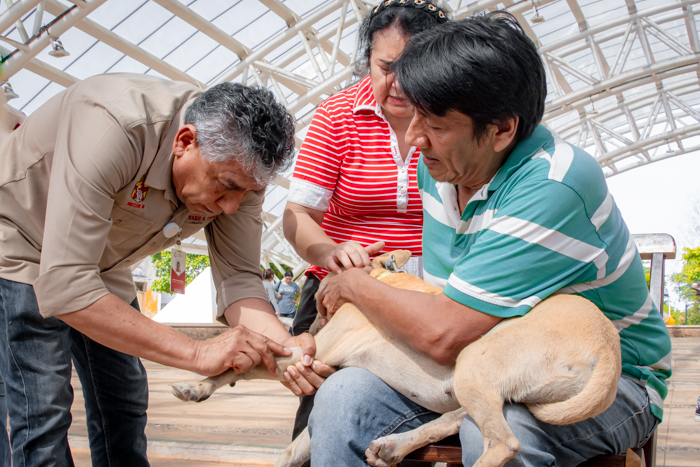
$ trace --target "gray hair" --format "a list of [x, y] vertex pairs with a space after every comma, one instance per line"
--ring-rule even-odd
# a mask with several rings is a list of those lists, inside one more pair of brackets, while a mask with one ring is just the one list
[[254, 88], [235, 83], [225, 82], [212, 87], [196, 98], [185, 112], [184, 124], [193, 124], [197, 131], [197, 141], [204, 160], [211, 162], [226, 162], [234, 160], [240, 164], [249, 176], [253, 178], [260, 184], [267, 184], [273, 176], [289, 167], [293, 159], [294, 149], [294, 119], [284, 106], [276, 101], [273, 94], [266, 89], [258, 87]]

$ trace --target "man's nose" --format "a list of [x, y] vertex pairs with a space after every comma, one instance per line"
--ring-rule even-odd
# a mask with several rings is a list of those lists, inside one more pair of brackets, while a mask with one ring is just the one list
[[424, 132], [423, 129], [424, 128], [421, 121], [422, 117], [416, 112], [413, 117], [405, 135], [405, 140], [408, 145], [417, 147], [421, 149], [425, 149], [428, 145], [429, 141]]

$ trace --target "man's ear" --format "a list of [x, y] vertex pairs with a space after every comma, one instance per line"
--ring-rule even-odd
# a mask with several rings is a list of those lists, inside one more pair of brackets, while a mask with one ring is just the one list
[[179, 129], [174, 139], [172, 151], [176, 158], [183, 156], [190, 146], [197, 148], [197, 139], [196, 141], [197, 131], [193, 124], [186, 124]]
[[519, 123], [519, 117], [515, 116], [515, 117], [508, 118], [501, 122], [495, 125], [492, 141], [493, 141], [493, 148], [494, 152], [498, 153], [506, 150], [511, 143], [515, 140]]

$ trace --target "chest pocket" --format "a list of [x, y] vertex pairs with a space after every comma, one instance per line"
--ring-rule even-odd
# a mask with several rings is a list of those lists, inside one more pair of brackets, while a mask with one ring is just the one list
[[113, 245], [117, 245], [131, 238], [145, 233], [148, 229], [152, 227], [153, 222], [135, 215], [115, 205], [111, 213], [112, 227], [108, 236], [108, 241]]

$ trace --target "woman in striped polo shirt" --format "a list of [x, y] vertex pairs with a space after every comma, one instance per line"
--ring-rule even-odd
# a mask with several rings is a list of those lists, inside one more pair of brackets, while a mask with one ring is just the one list
[[[406, 268], [418, 275], [422, 272], [421, 260], [422, 207], [416, 179], [416, 170], [420, 152], [406, 143], [404, 136], [413, 116], [413, 109], [396, 85], [389, 67], [402, 51], [407, 40], [413, 35], [447, 21], [445, 11], [424, 0], [389, 0], [379, 4], [364, 20], [359, 31], [363, 56], [358, 65], [358, 71], [369, 72], [359, 83], [331, 97], [319, 106], [300, 150], [291, 184], [284, 216], [285, 236], [300, 256], [311, 263], [293, 327], [295, 335], [307, 330], [317, 314], [314, 296], [321, 279], [330, 271], [340, 272], [340, 268], [369, 266], [371, 257], [383, 251], [407, 248], [414, 256]], [[313, 402], [308, 396], [302, 399], [294, 432], [294, 437], [305, 428]], [[295, 379], [300, 374], [290, 368], [290, 384], [298, 395], [315, 393], [313, 385], [302, 378], [297, 386]]]

